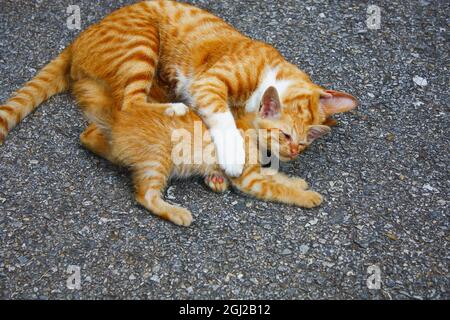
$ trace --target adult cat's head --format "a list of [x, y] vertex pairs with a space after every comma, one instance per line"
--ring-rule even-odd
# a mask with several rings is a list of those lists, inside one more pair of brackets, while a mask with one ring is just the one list
[[253, 124], [256, 129], [264, 129], [272, 133], [272, 137], [276, 137], [278, 139], [271, 139], [269, 134], [267, 139], [260, 139], [259, 144], [267, 150], [273, 150], [274, 143], [278, 143], [279, 157], [281, 161], [289, 161], [294, 159], [315, 140], [322, 136], [330, 131], [330, 127], [326, 125], [330, 116], [334, 114], [351, 110], [357, 106], [357, 100], [349, 94], [341, 92], [329, 90], [325, 90], [317, 86], [312, 86], [306, 89], [293, 86], [286, 89], [281, 99], [277, 90], [273, 85], [265, 90], [261, 100], [260, 107]]

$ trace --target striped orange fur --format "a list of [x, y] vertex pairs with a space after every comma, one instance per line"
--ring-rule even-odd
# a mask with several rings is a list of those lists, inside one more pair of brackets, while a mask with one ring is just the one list
[[[112, 13], [101, 21], [82, 32], [75, 41], [4, 104], [0, 106], [0, 143], [4, 140], [9, 131], [44, 100], [53, 95], [85, 81], [95, 81], [114, 98], [112, 107], [121, 111], [144, 106], [151, 109], [166, 108], [164, 104], [150, 103], [147, 98], [155, 82], [159, 83], [173, 93], [173, 101], [182, 101], [191, 106], [203, 120], [210, 131], [216, 146], [220, 166], [229, 176], [239, 176], [243, 169], [244, 152], [243, 142], [231, 113], [255, 112], [260, 107], [262, 96], [269, 87], [274, 87], [277, 92], [284, 116], [295, 122], [296, 131], [305, 136], [313, 126], [322, 124], [333, 113], [350, 110], [356, 106], [356, 100], [349, 95], [333, 91], [327, 91], [312, 82], [305, 73], [285, 60], [276, 49], [265, 43], [253, 40], [243, 35], [219, 18], [201, 9], [185, 4], [169, 1], [147, 1], [125, 7]], [[230, 143], [218, 143], [225, 129], [232, 132]], [[225, 163], [225, 154], [236, 153], [236, 163]], [[299, 145], [304, 137], [291, 136], [291, 145]], [[226, 145], [236, 145], [233, 150]]]
[[[202, 145], [194, 145], [188, 150], [192, 158], [197, 151], [214, 150], [210, 136], [202, 134], [208, 130], [198, 116], [186, 108], [180, 115], [170, 114], [175, 104], [165, 103], [167, 97], [162, 89], [154, 86], [151, 93], [153, 103], [159, 103], [162, 108], [148, 108], [144, 106], [138, 106], [124, 110], [110, 112], [108, 106], [115, 101], [105, 89], [94, 81], [77, 82], [75, 90], [88, 116], [93, 122], [81, 135], [81, 143], [91, 151], [117, 164], [129, 167], [133, 175], [137, 201], [154, 214], [178, 225], [187, 226], [192, 223], [192, 215], [187, 209], [167, 203], [163, 198], [163, 192], [170, 178], [187, 177], [195, 175], [204, 176], [206, 182], [214, 191], [221, 192], [227, 188], [229, 181], [236, 189], [259, 199], [284, 203], [309, 208], [319, 205], [322, 201], [321, 195], [308, 189], [308, 184], [302, 179], [287, 176], [279, 172], [270, 172], [258, 163], [250, 163], [249, 148], [245, 148], [247, 161], [241, 176], [237, 178], [225, 177], [214, 155], [212, 161], [189, 162], [180, 164], [173, 161], [173, 152], [176, 145], [171, 134], [176, 130], [184, 129], [191, 137], [195, 137], [195, 124], [199, 122], [201, 130]], [[264, 110], [248, 113], [238, 118], [237, 125], [239, 129], [246, 130], [253, 128], [278, 130], [281, 121], [283, 124], [283, 130], [293, 130], [276, 113], [271, 117], [264, 117]], [[286, 158], [292, 157], [288, 139], [280, 139], [280, 156]], [[257, 136], [245, 135], [247, 144], [256, 143]]]

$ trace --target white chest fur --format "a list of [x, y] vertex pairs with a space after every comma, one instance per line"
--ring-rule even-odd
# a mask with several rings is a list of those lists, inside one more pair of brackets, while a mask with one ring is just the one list
[[[277, 80], [278, 69], [268, 68], [264, 72], [261, 81], [257, 88], [252, 94], [248, 100], [245, 108], [246, 112], [253, 112], [259, 109], [261, 100], [264, 93], [267, 89], [272, 86], [276, 88], [279, 95], [280, 99], [282, 99], [284, 93], [291, 83], [291, 80]], [[193, 107], [195, 102], [192, 96], [190, 89], [193, 81], [191, 77], [185, 75], [179, 71], [177, 73], [177, 80], [178, 80], [175, 92], [178, 98], [188, 105], [189, 107]]]

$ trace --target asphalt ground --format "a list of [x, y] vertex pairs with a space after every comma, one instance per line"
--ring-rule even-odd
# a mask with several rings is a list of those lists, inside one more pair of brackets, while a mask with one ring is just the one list
[[[191, 209], [196, 222], [189, 228], [177, 227], [153, 216], [135, 203], [129, 173], [99, 158], [80, 147], [79, 136], [86, 124], [69, 93], [53, 97], [18, 126], [0, 149], [0, 298], [70, 299], [147, 298], [328, 299], [448, 299], [449, 185], [449, 152], [448, 1], [250, 1], [233, 1], [192, 1], [221, 17], [246, 34], [273, 44], [289, 60], [308, 72], [316, 82], [331, 89], [347, 91], [360, 99], [361, 104], [356, 111], [338, 116], [339, 124], [329, 135], [317, 142], [295, 162], [284, 165], [282, 170], [291, 175], [305, 177], [326, 199], [321, 207], [309, 210], [258, 201], [236, 193], [214, 194], [198, 179], [172, 182], [167, 194], [169, 200]], [[67, 29], [67, 5], [76, 3], [81, 9], [82, 29], [129, 1], [22, 1], [0, 0], [0, 102], [4, 100], [64, 48], [81, 31]], [[380, 29], [370, 29], [366, 23], [368, 4], [378, 5], [381, 10]], [[70, 276], [77, 273], [71, 266], [80, 271], [80, 288], [73, 288]]]

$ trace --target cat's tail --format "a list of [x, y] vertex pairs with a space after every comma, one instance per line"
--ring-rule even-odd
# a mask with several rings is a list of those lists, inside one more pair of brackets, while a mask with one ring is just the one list
[[36, 76], [13, 94], [9, 100], [4, 105], [0, 105], [0, 145], [3, 143], [6, 136], [19, 122], [29, 114], [44, 101], [56, 94], [67, 90], [69, 86], [69, 73], [71, 61], [70, 47], [66, 49], [57, 57], [40, 70]]

